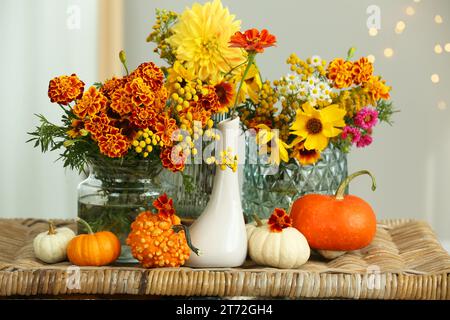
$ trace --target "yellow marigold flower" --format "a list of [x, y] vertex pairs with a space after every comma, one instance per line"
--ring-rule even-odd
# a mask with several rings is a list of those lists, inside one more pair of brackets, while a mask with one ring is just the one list
[[335, 88], [343, 88], [350, 87], [353, 82], [352, 69], [353, 65], [350, 61], [346, 61], [340, 58], [338, 58], [329, 63], [327, 71], [327, 75], [328, 79], [332, 80]]
[[63, 76], [57, 77], [49, 81], [48, 95], [51, 101], [64, 105], [66, 105], [75, 100], [80, 98], [83, 94], [84, 86], [84, 82], [79, 79], [74, 73], [70, 76]]
[[389, 93], [391, 89], [391, 87], [385, 84], [385, 80], [381, 80], [380, 76], [372, 76], [369, 80], [369, 81], [364, 84], [364, 90], [368, 92], [371, 96], [374, 101], [378, 101], [380, 99], [384, 99], [386, 100], [390, 98], [390, 94]]
[[172, 29], [173, 35], [167, 41], [174, 51], [178, 60], [185, 64], [188, 69], [192, 69], [197, 76], [203, 81], [209, 80], [213, 80], [222, 73], [226, 73], [230, 70], [230, 66], [235, 66], [245, 61], [245, 57], [239, 48], [230, 48], [229, 43], [231, 36], [240, 29], [240, 20], [235, 20], [235, 16], [230, 14], [228, 9], [224, 8], [220, 0], [215, 0], [212, 2], [208, 2], [203, 5], [196, 3], [190, 8], [186, 9], [181, 15], [178, 22]]
[[373, 71], [373, 64], [365, 57], [363, 57], [354, 63], [353, 62], [352, 70], [353, 82], [356, 84], [360, 84], [366, 82], [371, 78]]
[[91, 116], [95, 115], [101, 111], [105, 111], [106, 107], [107, 101], [106, 97], [93, 86], [91, 86], [88, 91], [84, 93], [81, 99], [77, 101], [77, 104], [73, 107], [73, 111], [75, 115], [77, 115], [80, 119], [84, 119], [87, 115]]
[[304, 145], [307, 150], [311, 150], [315, 149], [321, 151], [323, 150], [328, 146], [329, 138], [337, 136], [341, 132], [341, 128], [345, 126], [344, 118], [346, 111], [342, 109], [337, 105], [333, 104], [320, 110], [317, 110], [308, 103], [302, 104], [302, 109], [296, 109], [296, 118], [291, 127], [291, 133], [300, 137], [305, 140]]

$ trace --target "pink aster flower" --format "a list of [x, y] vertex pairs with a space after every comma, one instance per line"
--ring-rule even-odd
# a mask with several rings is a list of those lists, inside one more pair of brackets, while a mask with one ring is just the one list
[[371, 144], [373, 140], [372, 136], [368, 135], [362, 135], [359, 140], [356, 144], [356, 145], [358, 148], [362, 148], [367, 146]]
[[365, 130], [371, 129], [371, 128], [377, 124], [378, 118], [378, 111], [375, 109], [367, 107], [361, 109], [356, 115], [354, 119], [355, 124], [359, 127]]
[[341, 136], [344, 140], [348, 138], [350, 138], [350, 139], [353, 144], [358, 143], [361, 137], [361, 134], [358, 128], [347, 126], [346, 125], [343, 129]]

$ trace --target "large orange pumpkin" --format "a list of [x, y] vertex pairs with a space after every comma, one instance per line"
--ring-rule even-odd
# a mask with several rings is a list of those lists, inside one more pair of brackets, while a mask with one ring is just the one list
[[290, 213], [294, 227], [298, 229], [306, 238], [311, 248], [323, 250], [329, 250], [346, 251], [359, 249], [365, 247], [373, 240], [376, 230], [376, 217], [374, 211], [368, 203], [359, 197], [352, 195], [344, 195], [345, 189], [351, 180], [357, 176], [364, 174], [370, 175], [372, 179], [372, 191], [376, 188], [375, 180], [370, 172], [363, 170], [355, 173], [349, 176], [343, 181], [334, 195], [326, 195], [312, 194], [306, 195], [298, 199], [294, 202]]
[[121, 245], [119, 239], [112, 232], [104, 231], [94, 233], [88, 223], [82, 219], [78, 219], [78, 221], [84, 224], [88, 230], [88, 234], [81, 234], [72, 239], [69, 243], [67, 249], [67, 255], [70, 262], [79, 266], [102, 266], [107, 265], [115, 261], [120, 256], [121, 250]]

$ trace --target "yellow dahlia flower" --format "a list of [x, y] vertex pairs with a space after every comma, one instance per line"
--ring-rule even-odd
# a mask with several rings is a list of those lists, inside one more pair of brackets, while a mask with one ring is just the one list
[[302, 138], [298, 140], [304, 140], [304, 146], [307, 150], [311, 150], [315, 149], [321, 151], [323, 150], [328, 146], [329, 138], [337, 136], [341, 132], [340, 128], [345, 126], [344, 118], [346, 111], [335, 104], [331, 105], [320, 110], [318, 110], [313, 107], [308, 102], [302, 105], [302, 109], [297, 109], [296, 114], [296, 118], [291, 127], [291, 133]]
[[208, 2], [203, 5], [196, 3], [190, 8], [186, 9], [179, 18], [179, 22], [172, 28], [173, 35], [167, 40], [176, 55], [177, 60], [181, 61], [189, 70], [193, 70], [200, 80], [205, 81], [216, 81], [216, 78], [222, 73], [227, 73], [231, 68], [244, 62], [246, 58], [240, 48], [230, 48], [229, 43], [231, 36], [240, 29], [240, 20], [235, 20], [235, 16], [230, 14], [228, 8], [224, 8], [220, 0], [215, 0], [212, 2]]

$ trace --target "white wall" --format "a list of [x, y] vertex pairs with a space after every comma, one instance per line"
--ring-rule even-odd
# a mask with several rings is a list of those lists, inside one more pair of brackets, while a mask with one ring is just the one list
[[[1, 39], [0, 62], [0, 89], [1, 95], [0, 138], [0, 217], [56, 217], [67, 218], [76, 216], [76, 189], [79, 178], [76, 173], [63, 169], [60, 162], [54, 163], [58, 156], [56, 152], [44, 154], [24, 142], [30, 138], [25, 132], [32, 131], [38, 123], [34, 113], [43, 113], [52, 121], [59, 121], [61, 114], [58, 104], [51, 104], [47, 96], [48, 81], [58, 75], [75, 73], [89, 85], [96, 80], [97, 62], [96, 33], [96, 1], [88, 0], [72, 0], [68, 1], [54, 0], [1, 0], [0, 5], [0, 29]], [[76, 5], [80, 10], [80, 29], [69, 29], [67, 25], [67, 9]]]
[[[293, 51], [304, 57], [318, 53], [327, 59], [344, 55], [350, 46], [357, 46], [359, 55], [376, 55], [376, 71], [384, 76], [393, 87], [392, 97], [401, 112], [395, 116], [395, 125], [377, 128], [374, 144], [365, 150], [356, 150], [350, 156], [350, 171], [365, 168], [372, 170], [377, 177], [379, 188], [374, 194], [370, 191], [369, 182], [363, 178], [353, 183], [351, 191], [371, 202], [380, 218], [410, 217], [428, 220], [442, 238], [450, 238], [450, 204], [448, 197], [450, 186], [450, 100], [449, 85], [450, 53], [435, 54], [432, 49], [436, 43], [450, 42], [450, 0], [422, 0], [419, 4], [409, 0], [278, 0], [222, 0], [243, 22], [243, 28], [267, 28], [278, 37], [278, 46], [267, 50], [258, 60], [264, 75], [271, 79], [277, 78], [287, 71], [284, 59]], [[44, 113], [54, 120], [59, 120], [58, 107], [50, 104], [46, 95], [48, 79], [59, 74], [75, 72], [88, 84], [96, 81], [96, 1], [4, 0], [0, 4], [1, 25], [0, 76], [1, 104], [0, 148], [2, 156], [0, 162], [0, 217], [73, 217], [76, 213], [76, 187], [78, 180], [76, 174], [62, 169], [61, 163], [52, 163], [57, 154], [43, 154], [23, 142], [27, 139], [25, 132], [37, 124], [32, 113]], [[127, 0], [125, 4], [125, 47], [132, 68], [146, 60], [159, 61], [145, 40], [154, 21], [154, 10], [158, 7], [180, 11], [194, 1], [188, 0]], [[372, 3], [381, 7], [382, 27], [377, 37], [369, 37], [366, 26], [366, 7]], [[69, 30], [66, 26], [68, 4], [80, 4], [82, 20], [81, 30]], [[400, 18], [408, 24], [402, 36], [394, 34], [394, 25]], [[395, 53], [392, 59], [383, 58], [384, 47], [392, 47]], [[440, 85], [433, 85], [430, 80], [431, 73], [440, 73]], [[409, 4], [416, 8], [416, 14], [410, 17], [405, 14], [405, 9]], [[433, 16], [438, 13], [442, 15], [444, 22], [441, 26], [434, 23]], [[444, 100], [448, 106], [446, 110], [437, 109], [438, 100]]]

